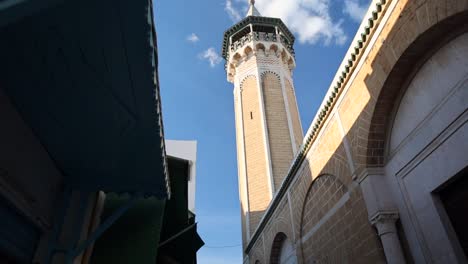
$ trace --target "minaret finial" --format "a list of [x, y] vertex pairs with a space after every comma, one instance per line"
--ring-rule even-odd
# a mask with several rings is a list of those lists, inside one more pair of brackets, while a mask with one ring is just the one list
[[261, 15], [255, 7], [254, 4], [255, 6], [255, 0], [249, 0], [250, 6], [247, 14], [247, 18], [249, 16], [261, 16]]

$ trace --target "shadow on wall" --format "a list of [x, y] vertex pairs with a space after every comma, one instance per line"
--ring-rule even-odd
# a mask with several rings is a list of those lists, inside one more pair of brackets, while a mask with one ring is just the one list
[[250, 212], [249, 216], [251, 220], [251, 223], [257, 223], [257, 224], [251, 225], [250, 228], [250, 234], [253, 234], [257, 228], [258, 226], [258, 224], [262, 218], [264, 216], [265, 210], [260, 210], [262, 211], [254, 211]]
[[[314, 166], [322, 167], [320, 153], [311, 159], [311, 165], [312, 175], [321, 175], [314, 179], [304, 201], [300, 227], [302, 257], [306, 263], [339, 263], [348, 259], [359, 259], [369, 261], [373, 253], [375, 258], [370, 262], [376, 263], [380, 257], [380, 263], [385, 261], [381, 244], [376, 234], [372, 229], [368, 220], [367, 212], [360, 188], [354, 188], [346, 161], [346, 152], [342, 143], [337, 147], [331, 150], [332, 154], [321, 171], [313, 170]], [[346, 130], [346, 120], [343, 120], [346, 137], [353, 152], [352, 158], [356, 166], [354, 170], [354, 176], [362, 169], [368, 167], [381, 167], [385, 165], [387, 140], [394, 118], [393, 112], [398, 106], [398, 98], [406, 91], [407, 83], [426, 60], [443, 45], [467, 29], [461, 21], [466, 21], [468, 13], [464, 12], [441, 22], [421, 35], [400, 55], [400, 59], [392, 66], [382, 55], [378, 55], [370, 66], [370, 73], [365, 77], [364, 82], [367, 90], [354, 86], [355, 98], [348, 95], [339, 111], [341, 117], [352, 117], [354, 112], [355, 119], [351, 121], [352, 125]], [[341, 195], [335, 195], [342, 190], [333, 191], [333, 187], [340, 183], [337, 179], [333, 184], [330, 176], [322, 175], [328, 173], [336, 176], [349, 189]], [[403, 231], [399, 230], [406, 260], [412, 264], [412, 259]], [[401, 30], [401, 25], [408, 21], [402, 20], [396, 23], [388, 35], [392, 36], [399, 35], [393, 32]], [[333, 116], [325, 130], [333, 135]], [[357, 105], [362, 104], [362, 109], [348, 111], [347, 106], [350, 110]], [[317, 224], [306, 227], [310, 220]], [[326, 148], [319, 145], [325, 142], [319, 142], [317, 149]], [[458, 30], [452, 25], [461, 25]], [[329, 184], [322, 177], [329, 178]], [[390, 48], [382, 47], [383, 52]], [[320, 229], [314, 230], [320, 224]], [[303, 230], [310, 230], [306, 234]], [[451, 33], [447, 33], [449, 28]]]
[[[373, 263], [385, 263], [383, 248], [375, 230], [369, 222], [366, 208], [361, 189], [352, 179], [365, 168], [385, 166], [385, 149], [393, 118], [392, 113], [398, 105], [398, 97], [406, 91], [406, 83], [427, 59], [431, 55], [450, 40], [466, 30], [466, 24], [462, 21], [468, 21], [468, 12], [465, 11], [444, 20], [422, 33], [407, 47], [396, 40], [402, 33], [402, 27], [411, 16], [405, 16], [395, 23], [388, 35], [395, 38], [386, 40], [370, 65], [364, 64], [362, 69], [370, 72], [361, 80], [355, 79], [354, 83], [364, 82], [366, 89], [353, 85], [338, 109], [343, 128], [337, 122], [335, 116], [328, 116], [328, 123], [321, 129], [325, 132], [311, 150], [311, 159], [303, 161], [302, 171], [297, 171], [297, 176], [289, 187], [295, 228], [295, 241], [297, 256], [305, 263], [339, 263], [350, 259]], [[266, 243], [264, 255], [259, 236], [253, 238], [257, 240], [250, 253], [251, 260], [261, 263], [273, 263], [282, 257], [274, 254], [278, 247], [275, 243], [275, 237], [278, 232], [290, 233], [291, 226], [279, 226], [277, 219], [281, 213], [277, 207], [262, 230]], [[413, 261], [403, 232], [399, 229], [399, 234], [406, 260], [411, 264]], [[391, 63], [384, 55], [392, 47], [401, 49], [400, 58]], [[342, 141], [340, 130], [344, 130], [345, 139], [351, 149], [347, 149]], [[261, 215], [265, 212], [253, 212]], [[341, 138], [334, 142], [333, 138]], [[408, 2], [402, 9], [407, 8]]]

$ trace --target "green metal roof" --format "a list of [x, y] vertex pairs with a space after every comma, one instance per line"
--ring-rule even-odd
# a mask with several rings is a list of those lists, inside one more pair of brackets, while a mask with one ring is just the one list
[[260, 16], [248, 16], [228, 29], [224, 33], [222, 48], [222, 54], [223, 58], [227, 59], [228, 51], [229, 53], [229, 40], [231, 36], [250, 24], [255, 25], [264, 25], [277, 26], [280, 30], [280, 31], [284, 33], [288, 41], [293, 45], [295, 40], [294, 36], [284, 23], [283, 23], [281, 19], [277, 18], [273, 18]]

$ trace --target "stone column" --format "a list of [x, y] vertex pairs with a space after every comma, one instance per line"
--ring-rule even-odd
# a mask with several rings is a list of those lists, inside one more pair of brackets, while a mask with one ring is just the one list
[[358, 182], [362, 190], [368, 213], [370, 223], [375, 226], [382, 243], [388, 264], [396, 264], [405, 263], [405, 260], [397, 232], [395, 222], [399, 219], [398, 211], [386, 180], [383, 168], [365, 168], [362, 172], [355, 180]]
[[398, 212], [379, 212], [370, 219], [371, 224], [375, 226], [382, 243], [384, 250], [386, 258], [388, 264], [397, 264], [406, 263], [400, 243], [398, 236], [396, 227], [395, 223], [398, 218]]

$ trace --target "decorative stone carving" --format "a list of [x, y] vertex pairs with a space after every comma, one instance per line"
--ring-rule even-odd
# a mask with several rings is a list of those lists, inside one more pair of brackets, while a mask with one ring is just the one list
[[395, 209], [391, 211], [380, 211], [370, 218], [371, 224], [375, 226], [382, 243], [387, 261], [387, 263], [392, 264], [399, 264], [406, 263], [401, 246], [398, 236], [396, 227], [395, 223], [399, 217], [398, 213]]
[[378, 211], [374, 216], [370, 217], [370, 223], [376, 227], [378, 231], [379, 236], [383, 235], [387, 233], [396, 233], [395, 223], [399, 218], [398, 212], [396, 211]]
[[397, 232], [395, 223], [399, 218], [399, 214], [397, 210], [391, 193], [385, 180], [385, 176], [383, 168], [379, 167], [374, 168], [366, 168], [356, 177], [353, 179], [361, 186], [368, 213], [370, 223], [375, 227], [380, 238], [383, 246], [387, 261], [387, 263], [405, 263], [405, 260]]

